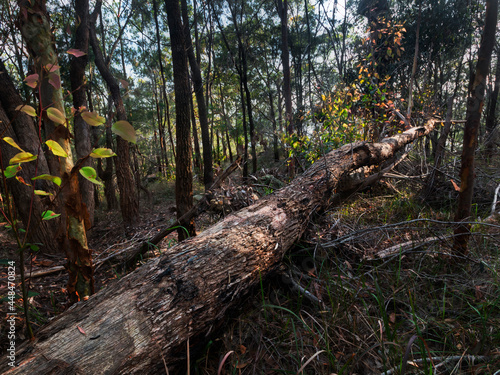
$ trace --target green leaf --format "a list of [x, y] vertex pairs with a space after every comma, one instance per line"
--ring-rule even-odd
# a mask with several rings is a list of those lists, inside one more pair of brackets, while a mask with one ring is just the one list
[[89, 125], [94, 126], [99, 126], [105, 123], [105, 118], [99, 115], [95, 112], [90, 112], [86, 111], [81, 113], [81, 116], [85, 122]]
[[58, 124], [62, 124], [63, 125], [66, 123], [66, 119], [63, 113], [57, 109], [52, 107], [51, 107], [46, 110], [46, 111], [48, 118], [54, 122]]
[[42, 190], [34, 190], [34, 194], [36, 195], [43, 196], [48, 196], [53, 195], [52, 193], [46, 192]]
[[79, 172], [85, 178], [93, 183], [98, 185], [103, 186], [103, 185], [100, 181], [96, 180], [97, 174], [95, 170], [91, 167], [82, 167]]
[[109, 157], [116, 156], [116, 153], [112, 152], [114, 151], [108, 148], [97, 148], [93, 150], [90, 155], [93, 158], [107, 158]]
[[62, 181], [60, 177], [50, 175], [46, 174], [43, 174], [32, 178], [32, 180], [39, 180], [39, 179], [43, 180], [47, 180], [52, 182], [59, 186], [60, 186]]
[[37, 244], [33, 244], [29, 243], [31, 244], [27, 244], [30, 248], [31, 250], [35, 252], [39, 250], [39, 246]]
[[4, 137], [3, 140], [13, 147], [16, 148], [21, 151], [24, 152], [24, 150], [18, 146], [16, 142], [10, 137]]
[[134, 129], [128, 121], [122, 120], [114, 123], [111, 128], [113, 132], [123, 138], [123, 139], [135, 144], [136, 142], [136, 134]]
[[28, 152], [22, 152], [17, 154], [12, 158], [10, 159], [9, 164], [16, 164], [20, 163], [29, 162], [37, 159], [37, 156], [34, 155]]
[[14, 177], [22, 168], [21, 168], [20, 164], [16, 164], [18, 165], [12, 165], [5, 168], [4, 173], [5, 177], [8, 178]]
[[54, 155], [64, 157], [68, 157], [68, 155], [60, 145], [56, 142], [52, 140], [48, 140], [45, 142]]
[[16, 110], [21, 111], [29, 115], [30, 116], [35, 117], [37, 116], [36, 111], [32, 106], [24, 104], [25, 105], [20, 105], [16, 107]]
[[46, 210], [42, 215], [42, 220], [50, 220], [56, 218], [62, 214], [57, 214], [50, 210]]

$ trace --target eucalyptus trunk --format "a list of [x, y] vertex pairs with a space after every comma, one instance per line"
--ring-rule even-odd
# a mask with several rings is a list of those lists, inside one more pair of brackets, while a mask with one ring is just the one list
[[[478, 59], [470, 96], [467, 101], [467, 107], [466, 122], [464, 130], [464, 134], [460, 175], [461, 182], [455, 221], [462, 221], [469, 220], [471, 213], [471, 208], [474, 188], [475, 174], [475, 152], [477, 145], [477, 139], [484, 99], [486, 84], [486, 79], [489, 73], [491, 57], [495, 41], [495, 37], [498, 8], [498, 0], [488, 0], [486, 4], [485, 24], [481, 43], [478, 54]], [[467, 254], [467, 247], [470, 236], [470, 224], [459, 224], [455, 230], [454, 251], [463, 254]]]
[[51, 131], [46, 137], [57, 142], [67, 155], [67, 157], [59, 157], [59, 171], [62, 181], [62, 193], [66, 215], [66, 242], [65, 247], [67, 259], [67, 267], [69, 275], [68, 286], [68, 292], [71, 302], [76, 302], [81, 299], [85, 300], [94, 293], [92, 251], [88, 248], [85, 224], [88, 214], [82, 199], [78, 178], [78, 167], [74, 168], [71, 144], [71, 137], [68, 119], [62, 124], [56, 123], [47, 116], [47, 109], [53, 108], [65, 115], [60, 75], [58, 67], [58, 60], [49, 18], [44, 1], [37, 0], [32, 2], [23, 0], [18, 3], [20, 8], [19, 26], [31, 56], [35, 62], [35, 68], [39, 76], [39, 92], [43, 118]]
[[[208, 116], [207, 106], [203, 92], [203, 82], [200, 67], [195, 55], [189, 27], [189, 21], [186, 0], [181, 0], [183, 22], [184, 24], [184, 33], [187, 55], [192, 74], [192, 78], [198, 111], [198, 116], [200, 124], [203, 150], [203, 180], [206, 190], [212, 185], [214, 176], [213, 175], [212, 145], [210, 141], [209, 133]], [[193, 130], [195, 126], [193, 125]]]
[[[188, 74], [188, 65], [184, 31], [181, 20], [181, 14], [178, 0], [165, 0], [165, 5], [171, 42], [174, 79], [176, 118], [176, 180], [175, 187], [176, 197], [177, 217], [180, 218], [193, 207], [193, 189], [192, 166], [191, 158], [192, 156], [192, 146], [190, 132], [190, 101], [191, 93]], [[193, 219], [181, 223], [181, 227], [178, 231], [179, 241], [188, 237], [196, 234]]]
[[[87, 106], [86, 95], [85, 71], [88, 63], [88, 47], [89, 41], [88, 22], [89, 4], [88, 0], [75, 0], [75, 19], [81, 21], [76, 26], [74, 48], [84, 53], [81, 57], [71, 56], [70, 65], [70, 76], [71, 88], [73, 99], [73, 107], [78, 110], [75, 114], [74, 119], [75, 147], [77, 159], [82, 160], [81, 167], [92, 166], [92, 159], [87, 157], [91, 151], [91, 134], [89, 125], [83, 119], [79, 110], [82, 107]], [[90, 225], [93, 225], [95, 204], [94, 199], [94, 188], [93, 183], [79, 175], [79, 183], [83, 202], [86, 206], [88, 212]]]
[[[117, 145], [116, 150], [117, 155], [114, 159], [119, 192], [120, 192], [120, 207], [123, 221], [128, 231], [137, 221], [139, 210], [139, 203], [133, 176], [130, 166], [130, 148], [128, 142], [121, 137], [117, 137], [116, 140]], [[90, 41], [94, 53], [96, 66], [107, 85], [110, 91], [116, 110], [116, 116], [119, 121], [127, 121], [127, 116], [120, 90], [118, 83], [105, 62], [104, 57], [97, 40], [95, 24], [97, 15], [102, 5], [102, 1], [98, 0], [93, 14], [90, 21], [89, 33]]]

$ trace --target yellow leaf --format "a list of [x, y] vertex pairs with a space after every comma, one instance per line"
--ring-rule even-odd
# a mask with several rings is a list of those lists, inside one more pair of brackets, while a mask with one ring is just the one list
[[9, 160], [9, 164], [16, 164], [20, 163], [29, 162], [37, 159], [37, 156], [34, 155], [28, 152], [23, 152], [16, 154], [14, 157]]
[[68, 155], [64, 149], [56, 142], [52, 140], [48, 140], [45, 142], [54, 155], [64, 157], [68, 157]]
[[46, 110], [46, 111], [48, 118], [54, 122], [58, 124], [64, 125], [66, 123], [66, 119], [63, 113], [57, 109], [52, 107], [51, 107]]
[[36, 111], [32, 106], [23, 104], [25, 105], [20, 105], [16, 107], [16, 109], [25, 113], [32, 117], [36, 117], [37, 116]]
[[18, 146], [16, 142], [10, 137], [4, 137], [3, 140], [13, 147], [23, 152], [25, 151], [19, 146]]

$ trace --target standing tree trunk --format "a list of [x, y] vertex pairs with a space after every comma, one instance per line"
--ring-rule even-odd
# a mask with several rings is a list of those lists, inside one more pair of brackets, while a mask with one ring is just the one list
[[[138, 222], [139, 204], [133, 177], [130, 166], [130, 150], [128, 142], [121, 137], [117, 137], [116, 157], [114, 159], [119, 192], [120, 192], [120, 204], [121, 212], [124, 223], [127, 228]], [[119, 121], [127, 121], [127, 116], [120, 91], [118, 83], [106, 64], [97, 40], [95, 24], [102, 5], [102, 0], [98, 0], [93, 14], [90, 20], [89, 34], [90, 40], [95, 57], [95, 63], [101, 75], [105, 81], [110, 91], [116, 110], [116, 116]]]
[[192, 95], [190, 95], [190, 106], [191, 120], [193, 139], [194, 149], [195, 151], [193, 156], [194, 162], [194, 169], [198, 174], [201, 170], [203, 163], [201, 159], [201, 152], [199, 144], [198, 131], [197, 133], [196, 119], [194, 107], [194, 103]]
[[[248, 85], [248, 70], [247, 47], [243, 40], [243, 34], [238, 25], [235, 8], [230, 6], [233, 21], [236, 31], [238, 42], [238, 53], [240, 65], [238, 70], [245, 94], [245, 100], [244, 105], [246, 105], [248, 116], [248, 120], [252, 161], [252, 173], [256, 174], [257, 170], [256, 138], [253, 117], [253, 111], [251, 101], [251, 94]], [[244, 7], [243, 0], [241, 6]], [[231, 1], [227, 4], [231, 5]]]
[[[71, 89], [73, 97], [73, 107], [78, 110], [87, 104], [86, 97], [85, 71], [88, 61], [88, 46], [89, 40], [88, 23], [89, 5], [88, 0], [75, 0], [75, 19], [80, 20], [76, 25], [74, 48], [84, 53], [81, 57], [72, 56], [70, 62], [70, 73]], [[76, 111], [74, 118], [75, 147], [77, 159], [83, 159], [89, 155], [91, 151], [91, 137], [89, 125], [85, 122], [81, 116], [81, 111]], [[79, 183], [82, 194], [82, 200], [86, 207], [88, 212], [90, 225], [92, 225], [94, 220], [94, 209], [95, 205], [94, 198], [94, 188], [93, 183], [79, 175]], [[83, 167], [92, 165], [92, 158], [87, 158], [80, 164]]]
[[[457, 210], [455, 218], [457, 222], [470, 219], [471, 214], [471, 208], [474, 186], [474, 162], [475, 150], [477, 146], [477, 139], [484, 99], [486, 83], [486, 77], [488, 76], [491, 57], [495, 41], [495, 37], [498, 7], [498, 0], [487, 0], [486, 7], [485, 24], [477, 61], [476, 70], [470, 95], [467, 101], [467, 110], [463, 144], [460, 177], [461, 182]], [[457, 225], [455, 230], [454, 251], [463, 254], [467, 254], [467, 246], [470, 235], [470, 224], [464, 224]]]
[[419, 46], [419, 36], [420, 32], [421, 16], [422, 0], [420, 0], [419, 5], [419, 10], [417, 23], [416, 36], [414, 55], [413, 62], [412, 70], [409, 85], [409, 91], [408, 104], [407, 115], [408, 123], [410, 123], [413, 103], [413, 85], [415, 78], [416, 71], [418, 58]]
[[[107, 212], [118, 208], [119, 204], [116, 195], [116, 190], [113, 177], [113, 161], [109, 158], [105, 158], [104, 162], [105, 166], [105, 169], [102, 168], [103, 159], [98, 159], [98, 174], [104, 184], [104, 194], [106, 199], [107, 205]], [[105, 136], [106, 148], [113, 149], [113, 141], [111, 128], [112, 118], [112, 109], [111, 111], [112, 103], [110, 98], [108, 101], [108, 112], [107, 116], [105, 132]]]
[[29, 51], [35, 62], [35, 67], [40, 78], [39, 91], [44, 120], [53, 130], [47, 137], [57, 142], [67, 155], [66, 157], [59, 157], [59, 170], [62, 181], [61, 185], [66, 215], [66, 235], [64, 240], [68, 242], [65, 246], [69, 276], [68, 285], [68, 292], [71, 302], [76, 302], [82, 299], [84, 300], [94, 293], [92, 251], [88, 248], [85, 225], [85, 221], [89, 217], [83, 204], [78, 179], [78, 168], [74, 168], [70, 139], [71, 137], [68, 120], [55, 122], [47, 116], [47, 110], [51, 108], [56, 109], [64, 116], [65, 112], [61, 84], [61, 80], [58, 67], [58, 60], [49, 18], [44, 1], [37, 0], [32, 3], [27, 0], [23, 0], [18, 3], [20, 7], [20, 16], [19, 25]]
[[[165, 6], [170, 34], [174, 79], [176, 118], [176, 180], [175, 187], [176, 197], [177, 217], [181, 218], [184, 214], [190, 210], [193, 205], [193, 189], [192, 166], [191, 158], [192, 156], [192, 146], [190, 132], [190, 102], [191, 92], [189, 84], [188, 65], [184, 33], [184, 30], [182, 25], [180, 9], [178, 0], [165, 0]], [[187, 237], [196, 235], [193, 219], [180, 224], [183, 226], [178, 230], [179, 241]]]
[[184, 32], [187, 54], [192, 74], [192, 78], [198, 111], [198, 115], [200, 124], [203, 150], [203, 180], [206, 190], [212, 185], [214, 176], [213, 175], [212, 145], [210, 141], [209, 133], [208, 116], [207, 107], [203, 92], [203, 82], [200, 67], [195, 55], [190, 32], [187, 5], [186, 0], [181, 0], [182, 10], [182, 14], [184, 25]]
[[[288, 186], [229, 216], [200, 234], [169, 249], [162, 249], [163, 254], [105, 289], [90, 300], [62, 314], [40, 331], [38, 340], [29, 342], [17, 349], [16, 356], [20, 366], [10, 369], [9, 375], [32, 374], [153, 374], [176, 373], [174, 366], [180, 362], [185, 362], [186, 342], [189, 339], [189, 349], [192, 353], [223, 324], [230, 313], [241, 307], [242, 298], [280, 266], [285, 253], [302, 235], [315, 211], [327, 206], [329, 195], [338, 187], [343, 176], [360, 167], [380, 163], [394, 156], [397, 150], [433, 129], [435, 121], [431, 120], [424, 127], [414, 128], [378, 143], [355, 142], [328, 153]], [[7, 360], [3, 359], [0, 371], [8, 370]], [[86, 332], [82, 334], [77, 327]]]
[[220, 81], [219, 88], [221, 103], [221, 114], [223, 121], [224, 125], [224, 129], [223, 132], [225, 133], [226, 141], [229, 153], [229, 158], [231, 163], [233, 163], [233, 155], [231, 147], [230, 136], [229, 137], [230, 120], [226, 112], [225, 105], [224, 95], [222, 85]]
[[[157, 51], [158, 55], [158, 60], [160, 69], [161, 85], [161, 94], [158, 96], [162, 98], [165, 104], [166, 112], [166, 119], [168, 123], [168, 129], [172, 143], [171, 146], [174, 151], [174, 147], [170, 130], [171, 127], [170, 122], [169, 105], [168, 98], [166, 90], [165, 75], [163, 65], [163, 57], [161, 45], [160, 30], [158, 19], [158, 13], [157, 0], [153, 0], [153, 12], [155, 24], [156, 42]], [[165, 131], [165, 127], [162, 113], [158, 110], [160, 142], [160, 146], [162, 151], [162, 156], [165, 161], [164, 171], [164, 176], [167, 176], [167, 171], [169, 170], [169, 166], [167, 154], [166, 140]]]
[[[16, 110], [17, 107], [24, 104], [20, 96], [8, 74], [3, 62], [0, 59], [0, 131], [3, 137], [7, 136], [13, 138], [16, 143], [24, 150], [38, 156], [37, 163], [25, 163], [19, 174], [25, 181], [29, 181], [36, 174], [50, 174], [47, 161], [41, 147], [40, 141], [31, 117], [24, 113]], [[13, 179], [8, 179], [9, 187], [12, 194], [17, 211], [27, 232], [28, 242], [39, 243], [43, 244], [41, 249], [49, 253], [63, 253], [62, 241], [57, 241], [61, 236], [65, 237], [63, 216], [47, 221], [41, 219], [43, 211], [48, 208], [56, 212], [61, 212], [60, 201], [48, 202], [36, 195], [32, 195], [32, 188]], [[0, 141], [3, 162], [6, 167], [10, 158], [18, 152], [4, 142]], [[46, 191], [55, 195], [57, 193], [56, 186], [50, 182], [42, 180], [37, 180], [34, 188]]]
[[494, 130], [496, 126], [495, 118], [498, 98], [500, 89], [500, 50], [497, 54], [497, 60], [495, 72], [495, 79], [494, 88], [491, 94], [490, 99], [490, 103], [487, 114], [485, 127], [486, 129], [486, 145], [487, 155], [490, 156], [492, 155], [494, 142]]
[[[283, 79], [283, 94], [285, 102], [285, 128], [288, 135], [290, 136], [294, 131], [292, 119], [292, 110], [291, 87], [291, 80], [289, 56], [288, 37], [288, 15], [287, 17], [288, 9], [287, 0], [277, 0], [279, 16], [281, 20], [281, 29], [282, 39], [281, 44]], [[293, 159], [289, 163], [289, 177], [292, 179], [295, 173]]]

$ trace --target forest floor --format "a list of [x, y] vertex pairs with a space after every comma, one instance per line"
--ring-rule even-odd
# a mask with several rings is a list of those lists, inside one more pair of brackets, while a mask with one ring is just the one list
[[[287, 255], [279, 272], [263, 282], [217, 336], [199, 353], [193, 353], [190, 371], [197, 374], [498, 374], [500, 367], [500, 226], [498, 219], [481, 220], [487, 216], [487, 205], [477, 205], [469, 254], [465, 257], [452, 254], [454, 201], [456, 196], [451, 183], [443, 185], [433, 198], [423, 203], [418, 195], [422, 181], [417, 178], [394, 178], [381, 181], [367, 191], [356, 193], [341, 203], [317, 214], [299, 243]], [[152, 191], [153, 202], [141, 201], [140, 218], [132, 236], [125, 237], [118, 211], [97, 210], [94, 227], [89, 232], [89, 247], [94, 250], [96, 292], [124, 274], [116, 260], [99, 263], [114, 253], [134, 247], [166, 226], [176, 216], [172, 181], [156, 181], [147, 187]], [[239, 176], [230, 176], [214, 200], [210, 211], [196, 218], [197, 231], [201, 231], [217, 221], [223, 215], [279, 187], [285, 175], [279, 172], [283, 164], [260, 171], [251, 188], [241, 186]], [[29, 279], [31, 316], [35, 331], [67, 308], [65, 270]], [[31, 254], [25, 263], [29, 274], [65, 265], [63, 257]], [[17, 259], [16, 247], [3, 224], [0, 228], [1, 259]], [[172, 233], [164, 240], [169, 245], [176, 244], [176, 234]], [[0, 298], [6, 295], [5, 283], [1, 283]], [[23, 320], [19, 317], [17, 333], [22, 333]], [[2, 279], [6, 276], [6, 266], [0, 272]], [[159, 256], [149, 252], [146, 257]]]

